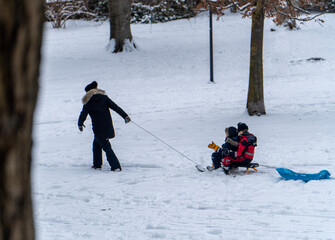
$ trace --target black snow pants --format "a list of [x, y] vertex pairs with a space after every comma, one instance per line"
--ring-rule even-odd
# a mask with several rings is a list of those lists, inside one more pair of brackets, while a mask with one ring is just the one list
[[215, 169], [218, 168], [222, 167], [221, 166], [222, 156], [220, 153], [216, 152], [214, 152], [211, 157], [212, 159], [213, 164]]
[[122, 169], [121, 168], [119, 161], [111, 147], [111, 145], [108, 139], [102, 140], [103, 139], [94, 138], [93, 145], [93, 166], [96, 168], [101, 168], [102, 162], [102, 150], [106, 153], [107, 159], [111, 167], [111, 170], [114, 170], [118, 168]]

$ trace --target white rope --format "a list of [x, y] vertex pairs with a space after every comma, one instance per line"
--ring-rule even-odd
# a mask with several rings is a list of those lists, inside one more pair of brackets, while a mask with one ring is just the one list
[[132, 120], [131, 121], [131, 122], [149, 134], [158, 140], [166, 145], [172, 149], [176, 152], [183, 156], [185, 158], [197, 165], [198, 165], [197, 162], [196, 162], [185, 155], [172, 146], [161, 139], [153, 134], [149, 131], [144, 128]]

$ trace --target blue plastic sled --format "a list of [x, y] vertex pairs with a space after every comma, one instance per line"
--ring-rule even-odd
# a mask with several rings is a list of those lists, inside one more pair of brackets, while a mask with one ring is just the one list
[[276, 170], [281, 176], [282, 177], [287, 180], [301, 180], [306, 182], [312, 180], [318, 180], [325, 179], [329, 179], [331, 174], [326, 170], [323, 170], [318, 173], [313, 174], [309, 174], [297, 173], [289, 169], [283, 168], [277, 168]]

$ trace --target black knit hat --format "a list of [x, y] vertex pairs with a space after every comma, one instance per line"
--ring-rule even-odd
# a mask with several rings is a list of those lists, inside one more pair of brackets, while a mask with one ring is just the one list
[[234, 127], [232, 126], [228, 128], [228, 136], [231, 138], [236, 137], [238, 134], [237, 129]]
[[93, 82], [89, 84], [85, 87], [85, 91], [87, 92], [93, 89], [97, 88], [98, 84], [96, 81], [93, 81]]
[[244, 123], [239, 122], [237, 125], [238, 127], [238, 132], [245, 130], [248, 130], [248, 126]]

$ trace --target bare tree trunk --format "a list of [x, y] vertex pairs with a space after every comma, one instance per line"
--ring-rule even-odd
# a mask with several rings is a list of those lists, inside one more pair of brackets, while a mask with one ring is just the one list
[[35, 238], [31, 193], [31, 168], [32, 132], [33, 116], [37, 98], [38, 90], [38, 82], [40, 58], [40, 52], [43, 24], [43, 10], [44, 0], [0, 0], [0, 7], [1, 11], [0, 18], [0, 167], [0, 240], [31, 240]]
[[264, 23], [264, 19], [263, 0], [257, 0], [257, 5], [252, 17], [252, 29], [251, 38], [250, 61], [250, 67], [249, 86], [248, 93], [247, 106], [248, 112], [250, 116], [257, 115], [261, 115], [266, 114], [264, 101], [263, 80], [263, 43]]
[[121, 52], [125, 50], [130, 52], [133, 48], [137, 48], [133, 42], [130, 25], [131, 11], [131, 6], [132, 0], [109, 0], [109, 4], [110, 26], [110, 39], [109, 50], [115, 53]]

